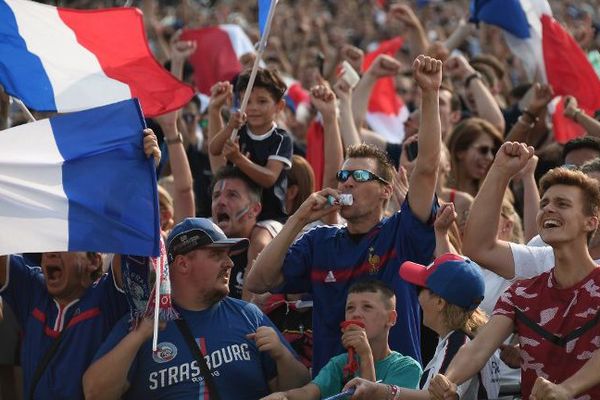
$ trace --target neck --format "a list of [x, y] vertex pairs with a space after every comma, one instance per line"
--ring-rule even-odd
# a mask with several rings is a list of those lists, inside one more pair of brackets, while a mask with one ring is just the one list
[[478, 179], [474, 179], [468, 176], [464, 172], [460, 172], [457, 177], [456, 186], [456, 190], [462, 191], [467, 193], [475, 197], [477, 194], [479, 187]]
[[347, 228], [350, 234], [363, 234], [368, 232], [375, 226], [380, 222], [383, 217], [383, 211], [379, 209], [379, 212], [374, 212], [364, 215], [360, 217], [355, 220], [347, 220]]
[[249, 130], [254, 134], [257, 135], [261, 135], [265, 134], [270, 131], [273, 127], [273, 123], [271, 121], [270, 123], [259, 126], [252, 126], [248, 125]]
[[197, 293], [192, 292], [188, 293], [180, 291], [173, 290], [173, 301], [180, 307], [186, 310], [193, 311], [202, 311], [207, 309], [211, 307], [218, 302], [213, 299], [209, 299], [204, 296], [200, 297]]
[[374, 338], [368, 341], [371, 348], [372, 353], [374, 362], [380, 361], [386, 358], [391, 352], [391, 350], [388, 344], [388, 335], [386, 334], [384, 338]]
[[554, 276], [560, 288], [568, 288], [573, 286], [578, 283], [591, 273], [597, 266], [590, 255], [588, 250], [586, 241], [582, 239], [577, 242], [564, 243], [553, 247], [555, 259], [555, 265]]

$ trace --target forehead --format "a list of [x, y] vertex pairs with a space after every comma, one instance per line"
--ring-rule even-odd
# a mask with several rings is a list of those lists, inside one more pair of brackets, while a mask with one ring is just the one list
[[236, 178], [226, 178], [216, 182], [213, 189], [213, 193], [223, 192], [230, 191], [234, 191], [240, 193], [247, 193], [248, 189], [245, 182], [240, 179]]
[[580, 201], [582, 196], [582, 189], [575, 186], [558, 184], [552, 186], [548, 188], [542, 197], [542, 199], [548, 199], [546, 200], [557, 199], [564, 199], [576, 202]]
[[368, 170], [372, 172], [375, 172], [377, 168], [377, 163], [375, 159], [367, 158], [347, 158], [342, 165], [342, 169], [354, 170], [359, 169], [363, 169]]
[[381, 294], [378, 292], [361, 292], [359, 293], [349, 293], [347, 299], [347, 303], [354, 302], [363, 302], [365, 301], [370, 302], [374, 302], [383, 303], [382, 301]]
[[484, 133], [480, 133], [477, 138], [473, 141], [473, 145], [487, 145], [491, 146], [494, 144], [494, 140], [488, 135]]
[[271, 94], [266, 88], [262, 87], [255, 87], [252, 89], [251, 96], [256, 97], [261, 97], [259, 98], [265, 97], [272, 98]]

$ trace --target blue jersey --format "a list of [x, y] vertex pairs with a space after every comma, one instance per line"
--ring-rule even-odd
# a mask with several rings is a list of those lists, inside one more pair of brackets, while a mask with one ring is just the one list
[[[415, 287], [399, 277], [399, 266], [408, 260], [427, 265], [431, 261], [435, 245], [435, 238], [432, 224], [423, 223], [414, 215], [405, 201], [400, 212], [382, 220], [371, 231], [359, 238], [352, 238], [347, 229], [333, 226], [321, 226], [309, 231], [299, 238], [289, 249], [283, 264], [284, 284], [277, 290], [286, 293], [296, 293], [311, 292], [314, 300], [313, 317], [313, 377], [333, 357], [344, 352], [341, 342], [340, 322], [345, 318], [345, 305], [349, 287], [356, 281], [368, 279], [379, 279], [389, 284], [395, 290], [398, 317], [396, 325], [391, 329], [389, 338], [391, 349], [420, 361], [420, 311]], [[431, 210], [434, 217], [437, 206], [437, 200]]]
[[62, 307], [48, 294], [41, 268], [27, 266], [21, 256], [10, 256], [6, 284], [0, 291], [3, 298], [12, 308], [24, 332], [23, 344], [21, 348], [21, 361], [24, 377], [24, 394], [28, 396], [34, 372], [38, 364], [55, 339], [62, 332], [61, 344], [54, 356], [45, 369], [36, 387], [35, 399], [83, 399], [81, 377], [91, 362], [95, 352], [110, 332], [114, 325], [128, 310], [127, 301], [124, 294], [115, 288], [112, 273], [107, 274], [90, 286], [80, 299]]
[[[254, 400], [270, 394], [268, 382], [277, 375], [276, 364], [267, 353], [259, 351], [254, 341], [247, 338], [247, 334], [255, 332], [259, 326], [270, 326], [277, 330], [269, 319], [253, 304], [227, 297], [210, 308], [199, 312], [176, 308], [182, 315], [201, 349], [222, 399]], [[125, 396], [126, 399], [208, 399], [208, 394], [197, 362], [188, 347], [175, 322], [169, 321], [164, 331], [159, 332], [157, 353], [153, 355], [150, 339], [141, 346], [128, 372], [129, 389]], [[128, 332], [127, 320], [123, 319], [117, 325], [107, 340], [101, 347], [95, 358], [98, 359], [115, 347]], [[293, 352], [283, 337], [279, 334], [280, 340]]]

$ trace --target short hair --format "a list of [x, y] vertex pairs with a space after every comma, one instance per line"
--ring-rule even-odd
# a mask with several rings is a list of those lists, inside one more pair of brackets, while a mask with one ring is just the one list
[[475, 68], [475, 64], [480, 64], [484, 65], [492, 70], [496, 76], [500, 80], [504, 79], [505, 73], [505, 69], [502, 63], [499, 59], [494, 56], [490, 54], [479, 54], [471, 59], [471, 64]]
[[233, 166], [226, 165], [217, 170], [213, 177], [210, 189], [210, 193], [212, 194], [214, 190], [215, 184], [220, 181], [227, 179], [238, 179], [245, 183], [249, 194], [252, 201], [257, 202], [261, 202], [262, 194], [262, 188], [238, 168]]
[[291, 185], [295, 185], [299, 188], [290, 210], [287, 210], [288, 214], [293, 214], [315, 189], [315, 178], [313, 169], [306, 159], [299, 155], [296, 154], [292, 156], [292, 166], [288, 173], [288, 191]]
[[[277, 72], [269, 69], [259, 68], [257, 72], [253, 88], [259, 87], [267, 90], [271, 95], [275, 102], [277, 102], [282, 99], [287, 89], [287, 87]], [[237, 94], [242, 93], [247, 87], [249, 82], [251, 71], [247, 70], [240, 74], [237, 80], [235, 89]]]
[[600, 138], [592, 136], [583, 136], [571, 140], [567, 142], [564, 146], [562, 153], [563, 162], [567, 155], [574, 150], [585, 149], [596, 150], [600, 155]]
[[355, 158], [363, 158], [374, 159], [377, 163], [377, 174], [386, 181], [391, 184], [393, 179], [393, 175], [394, 167], [386, 152], [373, 145], [363, 143], [354, 145], [348, 147], [346, 153], [346, 159]]
[[450, 103], [450, 108], [453, 112], [462, 110], [462, 104], [460, 98], [460, 96], [454, 90], [452, 86], [444, 83], [442, 83], [442, 84], [439, 91], [444, 90], [450, 93], [451, 94]]
[[583, 211], [586, 216], [597, 216], [600, 209], [600, 189], [597, 181], [589, 177], [579, 170], [572, 170], [565, 168], [554, 168], [547, 172], [539, 182], [540, 196], [543, 196], [550, 187], [557, 185], [563, 185], [572, 186], [580, 188], [583, 194]]
[[396, 305], [396, 301], [395, 294], [391, 288], [384, 282], [379, 280], [372, 279], [370, 280], [360, 281], [355, 283], [351, 285], [349, 289], [348, 294], [357, 293], [379, 293], [382, 300], [387, 310], [395, 309]]
[[580, 171], [589, 176], [590, 173], [600, 173], [600, 158], [595, 158], [593, 159], [588, 161], [583, 164], [579, 169]]

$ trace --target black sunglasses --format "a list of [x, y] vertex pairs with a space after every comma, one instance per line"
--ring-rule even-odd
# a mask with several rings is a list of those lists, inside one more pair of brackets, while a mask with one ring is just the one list
[[367, 170], [358, 169], [356, 170], [341, 170], [337, 172], [336, 177], [339, 182], [346, 182], [351, 175], [356, 182], [366, 182], [370, 181], [377, 180], [385, 184], [390, 184], [386, 180], [375, 174]]

